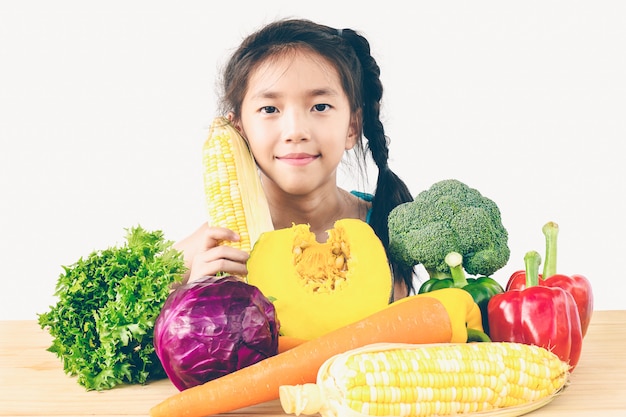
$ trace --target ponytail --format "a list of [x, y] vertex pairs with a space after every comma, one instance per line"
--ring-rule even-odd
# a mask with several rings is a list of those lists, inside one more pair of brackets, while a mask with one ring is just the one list
[[[400, 204], [414, 200], [407, 186], [390, 168], [388, 164], [389, 154], [388, 139], [385, 134], [383, 125], [380, 119], [380, 103], [382, 98], [383, 88], [380, 78], [380, 68], [370, 53], [370, 47], [366, 39], [350, 29], [344, 29], [337, 32], [352, 45], [361, 64], [362, 72], [362, 107], [363, 135], [367, 138], [369, 151], [378, 168], [378, 174], [370, 218], [370, 224], [387, 249], [389, 245], [388, 218], [390, 211]], [[413, 268], [403, 268], [392, 262], [392, 267], [394, 271], [394, 279], [404, 283], [409, 293], [413, 288]]]

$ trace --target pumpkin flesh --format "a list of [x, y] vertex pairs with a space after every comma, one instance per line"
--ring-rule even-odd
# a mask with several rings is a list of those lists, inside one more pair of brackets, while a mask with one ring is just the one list
[[382, 243], [368, 224], [358, 219], [341, 219], [335, 223], [333, 229], [328, 230], [327, 242], [318, 242], [307, 224], [296, 224], [289, 228], [271, 231], [262, 234], [252, 250], [248, 262], [248, 282], [260, 289], [263, 294], [273, 300], [280, 325], [280, 334], [309, 340], [363, 318], [387, 306], [392, 298], [393, 281], [387, 257]]

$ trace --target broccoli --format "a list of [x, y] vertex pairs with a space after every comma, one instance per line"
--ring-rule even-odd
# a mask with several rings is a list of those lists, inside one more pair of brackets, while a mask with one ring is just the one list
[[388, 216], [389, 236], [389, 255], [392, 260], [405, 267], [412, 267], [421, 263], [432, 277], [450, 277], [450, 269], [444, 259], [449, 252], [459, 252], [463, 257], [463, 267], [468, 274], [489, 276], [504, 266], [509, 261], [508, 233], [501, 221], [500, 211], [495, 202], [484, 196], [478, 191], [455, 179], [447, 179], [433, 184], [430, 188], [419, 193], [412, 202], [406, 202], [395, 207]]

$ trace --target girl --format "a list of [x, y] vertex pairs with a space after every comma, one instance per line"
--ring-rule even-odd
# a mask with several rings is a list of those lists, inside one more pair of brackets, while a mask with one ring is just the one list
[[[327, 240], [326, 232], [339, 218], [358, 218], [368, 222], [387, 248], [388, 242], [387, 215], [396, 205], [413, 199], [407, 187], [388, 167], [388, 143], [379, 115], [383, 90], [378, 65], [371, 55], [368, 41], [355, 31], [348, 29], [335, 29], [306, 20], [292, 19], [276, 21], [247, 37], [229, 60], [223, 74], [223, 91], [222, 110], [247, 140], [258, 165], [275, 229], [289, 227], [294, 223], [308, 223], [320, 242]], [[217, 245], [221, 241], [235, 241], [239, 238], [233, 231], [204, 224], [198, 230], [175, 245], [184, 252], [190, 280], [217, 273], [246, 274], [247, 253], [225, 245]], [[374, 195], [347, 192], [337, 186], [337, 169], [345, 152], [353, 148], [365, 165], [365, 150], [369, 151], [378, 168], [378, 177]], [[394, 299], [403, 298], [413, 289], [412, 270], [404, 270], [392, 264], [394, 275]]]

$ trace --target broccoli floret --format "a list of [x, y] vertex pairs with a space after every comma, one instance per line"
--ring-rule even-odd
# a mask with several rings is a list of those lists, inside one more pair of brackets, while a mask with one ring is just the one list
[[389, 255], [391, 259], [406, 267], [422, 264], [432, 277], [450, 276], [450, 268], [445, 262], [445, 256], [451, 252], [459, 252], [463, 257], [463, 267], [468, 274], [489, 276], [504, 266], [509, 261], [508, 233], [502, 223], [500, 210], [494, 201], [484, 196], [478, 191], [455, 179], [448, 179], [433, 184], [431, 188], [418, 194], [412, 202], [403, 203], [392, 210], [388, 218], [389, 234]]

